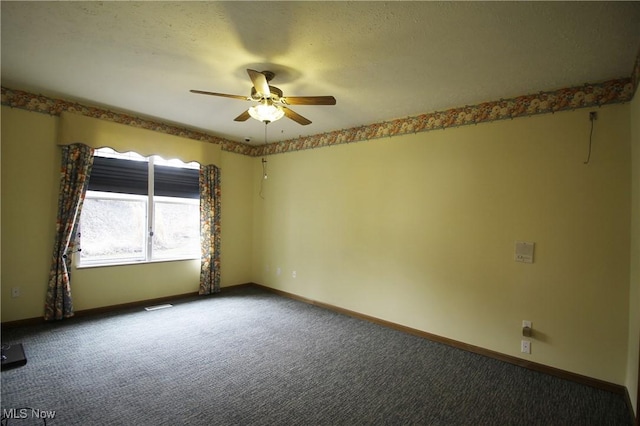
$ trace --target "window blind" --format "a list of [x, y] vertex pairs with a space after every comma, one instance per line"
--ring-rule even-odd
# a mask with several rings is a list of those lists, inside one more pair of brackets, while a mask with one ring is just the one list
[[[148, 170], [149, 163], [142, 161], [137, 161], [122, 159], [95, 156], [89, 180], [88, 190], [143, 195], [148, 195]], [[199, 199], [199, 170], [167, 166], [154, 165], [154, 195], [162, 196]]]

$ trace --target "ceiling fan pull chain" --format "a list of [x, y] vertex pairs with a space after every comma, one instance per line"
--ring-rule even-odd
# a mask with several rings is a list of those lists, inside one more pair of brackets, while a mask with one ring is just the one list
[[264, 140], [265, 146], [267, 143], [267, 127], [269, 123], [269, 121], [264, 121], [265, 125], [264, 136]]

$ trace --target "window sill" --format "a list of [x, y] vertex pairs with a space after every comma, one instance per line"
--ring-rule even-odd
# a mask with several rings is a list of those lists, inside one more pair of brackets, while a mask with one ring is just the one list
[[186, 257], [184, 258], [160, 259], [151, 260], [129, 261], [121, 261], [113, 263], [112, 262], [106, 263], [96, 263], [76, 265], [74, 269], [86, 269], [107, 267], [139, 265], [160, 263], [173, 262], [188, 261], [199, 260], [199, 257]]

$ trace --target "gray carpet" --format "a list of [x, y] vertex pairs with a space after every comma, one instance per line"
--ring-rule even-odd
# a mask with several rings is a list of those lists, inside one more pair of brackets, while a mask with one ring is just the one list
[[2, 372], [2, 393], [3, 425], [44, 424], [28, 415], [26, 419], [6, 419], [10, 409], [30, 408], [55, 411], [55, 418], [46, 420], [48, 425], [382, 425], [408, 424], [449, 425], [632, 425], [622, 396], [528, 370], [286, 298], [255, 288], [246, 287], [227, 291], [212, 297], [187, 300], [174, 304], [173, 308], [149, 312], [137, 308], [97, 317], [78, 318], [58, 323], [9, 329], [2, 336], [3, 343], [23, 342], [28, 359], [27, 366]]

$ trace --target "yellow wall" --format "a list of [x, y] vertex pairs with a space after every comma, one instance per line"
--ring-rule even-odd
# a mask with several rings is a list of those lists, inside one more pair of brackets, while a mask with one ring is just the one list
[[[588, 109], [410, 135], [267, 157], [268, 180], [263, 181], [261, 160], [222, 151], [222, 286], [254, 282], [478, 346], [627, 386], [637, 392], [638, 284], [638, 219], [633, 220], [634, 260], [630, 262], [631, 173], [630, 140], [634, 143], [634, 168], [638, 168], [638, 120], [630, 132], [629, 120], [638, 117], [638, 99], [633, 104], [598, 108], [591, 164], [584, 166], [589, 134]], [[1, 218], [2, 322], [42, 316], [52, 247], [58, 188], [59, 149], [56, 145], [59, 118], [2, 107]], [[79, 310], [197, 291], [198, 262], [185, 261], [142, 265], [75, 270], [72, 281], [75, 309]], [[535, 264], [520, 264], [513, 261], [514, 240], [536, 241]], [[519, 353], [521, 320], [532, 320], [536, 334], [530, 356]], [[20, 287], [23, 296], [14, 300], [10, 296], [11, 287]], [[640, 198], [634, 186], [634, 207]]]
[[[1, 234], [2, 256], [1, 263], [2, 283], [1, 294], [2, 300], [1, 311], [2, 321], [42, 316], [54, 241], [60, 162], [60, 150], [56, 147], [57, 119], [47, 115], [15, 110], [2, 106], [1, 122], [2, 176], [1, 180], [2, 212]], [[11, 298], [11, 287], [19, 287], [22, 293], [20, 298]]]
[[227, 286], [252, 282], [251, 267], [252, 239], [252, 188], [253, 182], [252, 175], [254, 158], [246, 156], [222, 151], [221, 156], [221, 261], [221, 286]]
[[[499, 352], [620, 384], [624, 383], [628, 333], [630, 178], [629, 105], [601, 107], [594, 132], [592, 162], [584, 166], [589, 136], [588, 110], [559, 113], [284, 154], [268, 157], [268, 178], [264, 183], [264, 200], [257, 196], [261, 170], [260, 158], [254, 160], [254, 213], [253, 271], [256, 282], [281, 290]], [[514, 240], [535, 241], [535, 264], [514, 262]], [[520, 354], [521, 320], [531, 320], [536, 334], [530, 355]]]
[[[2, 322], [42, 316], [53, 244], [56, 215], [60, 160], [60, 149], [56, 146], [60, 119], [42, 114], [28, 112], [2, 106], [2, 214], [1, 236], [2, 240]], [[188, 293], [198, 291], [199, 260], [81, 269], [72, 271], [72, 289], [74, 308], [80, 310]], [[221, 251], [222, 263], [221, 286], [250, 282], [251, 225], [251, 183], [252, 158], [222, 151], [220, 155], [221, 180], [223, 197], [221, 217], [222, 222]], [[22, 293], [20, 298], [11, 298], [11, 287], [19, 287]]]
[[637, 404], [638, 398], [638, 385], [640, 357], [640, 228], [640, 98], [637, 93], [631, 104], [630, 111], [632, 154], [632, 182], [631, 187], [632, 199], [631, 222], [631, 274], [629, 300], [629, 341], [627, 365], [626, 386], [629, 392], [631, 400], [637, 413], [639, 408]]

